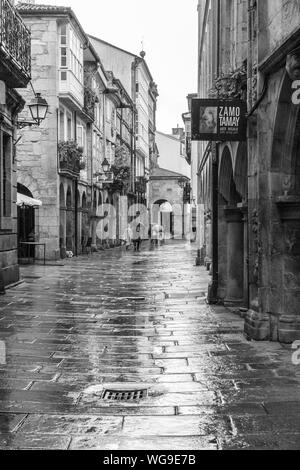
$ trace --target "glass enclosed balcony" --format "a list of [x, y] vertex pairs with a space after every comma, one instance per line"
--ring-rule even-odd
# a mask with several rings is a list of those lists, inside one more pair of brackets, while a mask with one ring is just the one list
[[13, 88], [19, 88], [26, 87], [30, 79], [31, 67], [31, 37], [30, 32], [23, 22], [20, 16], [12, 4], [9, 0], [0, 0], [0, 80], [5, 81], [7, 85]]

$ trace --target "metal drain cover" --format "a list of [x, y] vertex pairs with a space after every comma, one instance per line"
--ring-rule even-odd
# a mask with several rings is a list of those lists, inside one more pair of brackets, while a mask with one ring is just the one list
[[102, 395], [102, 399], [108, 401], [125, 401], [127, 402], [138, 401], [142, 399], [147, 398], [148, 394], [148, 389], [136, 390], [118, 390], [114, 389], [114, 390], [105, 389]]

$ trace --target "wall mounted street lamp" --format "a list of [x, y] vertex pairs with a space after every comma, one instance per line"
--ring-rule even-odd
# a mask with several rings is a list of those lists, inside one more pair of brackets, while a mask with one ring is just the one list
[[186, 179], [182, 177], [182, 179], [181, 177], [178, 181], [178, 183], [181, 189], [184, 189], [186, 185]]
[[106, 174], [110, 172], [110, 164], [107, 159], [108, 158], [105, 158], [102, 163], [102, 167], [105, 174]]
[[35, 95], [28, 105], [32, 119], [31, 121], [23, 120], [19, 120], [17, 123], [17, 127], [20, 129], [30, 126], [35, 125], [40, 126], [41, 122], [45, 119], [49, 108], [49, 106], [46, 100], [42, 97], [40, 93], [35, 93]]

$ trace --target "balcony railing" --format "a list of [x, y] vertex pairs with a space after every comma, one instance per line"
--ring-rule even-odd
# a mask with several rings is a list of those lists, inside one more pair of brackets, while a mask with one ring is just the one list
[[59, 172], [68, 176], [78, 178], [80, 174], [80, 171], [86, 169], [86, 164], [83, 157], [83, 149], [77, 145], [76, 141], [68, 141], [66, 142], [59, 142], [58, 145], [59, 167]]
[[9, 0], [0, 0], [0, 52], [2, 57], [1, 64], [1, 74], [4, 79], [8, 77], [10, 78], [9, 84], [13, 87], [19, 87], [26, 86], [30, 78], [31, 68], [31, 34], [23, 22], [20, 16]]
[[84, 109], [87, 114], [94, 120], [95, 120], [95, 105], [97, 101], [97, 97], [95, 92], [89, 87], [85, 86], [84, 89]]

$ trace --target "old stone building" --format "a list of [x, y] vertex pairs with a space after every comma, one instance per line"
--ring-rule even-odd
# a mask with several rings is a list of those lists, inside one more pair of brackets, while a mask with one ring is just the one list
[[106, 69], [112, 71], [116, 77], [121, 81], [136, 107], [135, 124], [135, 190], [138, 196], [138, 202], [142, 204], [146, 204], [149, 197], [149, 187], [148, 183], [150, 171], [152, 164], [157, 158], [157, 149], [155, 143], [156, 121], [156, 112], [158, 92], [157, 87], [145, 59], [146, 54], [143, 50], [139, 56], [124, 50], [99, 38], [90, 36], [90, 40], [101, 58]]
[[0, 186], [1, 190], [0, 195], [0, 292], [3, 291], [4, 286], [19, 281], [17, 234], [17, 205], [16, 146], [17, 134], [16, 130], [18, 114], [24, 106], [25, 102], [15, 88], [25, 88], [30, 80], [31, 63], [30, 48], [30, 33], [13, 5], [13, 2], [6, 0], [0, 0], [0, 112]]
[[90, 98], [94, 93], [85, 81], [86, 77], [85, 67], [90, 67], [92, 62], [96, 70], [99, 59], [92, 47], [88, 45], [87, 37], [71, 9], [67, 8], [28, 4], [18, 4], [18, 11], [31, 31], [32, 43], [32, 83], [47, 99], [49, 106], [49, 115], [40, 128], [24, 129], [18, 148], [18, 183], [27, 189], [35, 199], [41, 200], [42, 206], [36, 211], [34, 232], [37, 240], [46, 244], [46, 257], [53, 260], [65, 255], [67, 250], [77, 254], [89, 236], [88, 215], [92, 199], [90, 166], [91, 154], [91, 138], [94, 119], [94, 106], [90, 107]]
[[192, 159], [198, 170], [197, 189], [199, 206], [203, 207], [203, 217], [198, 220], [206, 262], [212, 265], [213, 280], [210, 292], [210, 300], [241, 308], [245, 319], [245, 332], [250, 339], [289, 342], [300, 338], [300, 281], [299, 180], [299, 117], [300, 7], [298, 0], [279, 1], [275, 0], [229, 0], [199, 1], [198, 9], [199, 21], [199, 71], [197, 96], [203, 98], [239, 98], [247, 101], [248, 113], [248, 136], [246, 142], [214, 144], [207, 142], [193, 143]]
[[34, 86], [48, 99], [49, 113], [45, 123], [38, 128], [24, 129], [18, 148], [18, 184], [32, 197], [41, 201], [42, 205], [35, 212], [29, 227], [21, 231], [28, 237], [28, 231], [33, 229], [36, 240], [46, 244], [46, 258], [52, 261], [65, 256], [69, 250], [77, 255], [88, 250], [116, 246], [120, 237], [118, 220], [112, 223], [103, 222], [106, 211], [104, 206], [111, 205], [117, 215], [120, 211], [120, 195], [135, 199], [134, 175], [135, 171], [135, 109], [133, 101], [120, 80], [111, 71], [107, 71], [71, 8], [24, 3], [18, 5], [18, 11], [31, 31], [32, 39], [32, 79]]

